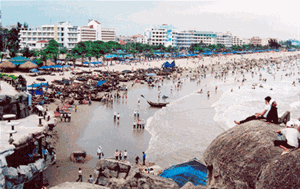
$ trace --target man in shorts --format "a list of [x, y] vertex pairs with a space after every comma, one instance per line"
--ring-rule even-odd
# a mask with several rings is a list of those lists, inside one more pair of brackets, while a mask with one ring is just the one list
[[276, 131], [278, 134], [282, 134], [286, 139], [287, 140], [275, 140], [274, 143], [275, 146], [278, 146], [284, 150], [284, 151], [282, 154], [282, 155], [290, 152], [289, 148], [290, 149], [293, 150], [298, 148], [299, 146], [298, 138], [299, 140], [300, 138], [300, 134], [298, 130], [298, 129], [300, 129], [299, 125], [297, 129], [295, 129], [293, 124], [291, 124], [287, 123], [287, 128], [279, 130], [276, 130]]

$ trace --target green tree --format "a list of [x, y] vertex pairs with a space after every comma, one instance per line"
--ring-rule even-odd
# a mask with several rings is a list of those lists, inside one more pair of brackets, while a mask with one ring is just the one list
[[53, 61], [54, 59], [55, 64], [56, 64], [58, 57], [60, 50], [59, 52], [60, 47], [61, 47], [59, 43], [58, 43], [53, 39], [52, 38], [49, 42], [49, 43], [45, 49], [43, 50], [44, 52], [47, 56], [47, 57], [52, 59]]
[[25, 47], [25, 48], [21, 50], [22, 55], [27, 58], [29, 58], [33, 56], [33, 51], [30, 50], [29, 47]]

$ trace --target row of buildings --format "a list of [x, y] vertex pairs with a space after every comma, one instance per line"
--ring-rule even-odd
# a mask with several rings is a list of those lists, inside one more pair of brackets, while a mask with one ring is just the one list
[[240, 46], [250, 44], [257, 45], [261, 45], [263, 46], [268, 45], [269, 38], [261, 38], [257, 37], [247, 38], [241, 38], [236, 36], [229, 32], [223, 32], [201, 31], [197, 31], [196, 29], [182, 30], [176, 30], [173, 26], [164, 24], [164, 25], [159, 26], [148, 29], [145, 30], [144, 35], [137, 35], [129, 37], [122, 36], [118, 37], [120, 42], [138, 42], [146, 44], [154, 45], [175, 46], [183, 48], [188, 48], [193, 44], [197, 44], [201, 43], [205, 45], [212, 45], [221, 44], [228, 48], [229, 48], [235, 45]]
[[43, 25], [36, 28], [22, 28], [19, 33], [20, 37], [19, 36], [20, 42], [20, 48], [28, 47], [31, 49], [40, 49], [46, 46], [49, 40], [54, 39], [60, 44], [68, 49], [74, 48], [78, 42], [91, 41], [101, 40], [105, 42], [110, 41], [116, 41], [116, 33], [114, 28], [102, 28], [101, 23], [96, 20], [90, 19], [87, 26], [74, 26], [69, 22], [60, 22], [55, 25]]
[[36, 28], [22, 28], [20, 31], [20, 48], [28, 47], [31, 49], [40, 49], [46, 46], [49, 40], [53, 39], [68, 49], [74, 48], [78, 42], [90, 41], [94, 41], [98, 40], [106, 42], [109, 41], [117, 41], [122, 44], [135, 42], [138, 43], [154, 45], [175, 46], [182, 48], [188, 48], [193, 44], [197, 44], [201, 43], [206, 45], [221, 44], [228, 48], [232, 47], [234, 45], [240, 46], [248, 44], [267, 46], [270, 38], [261, 38], [257, 37], [247, 38], [241, 38], [228, 32], [199, 31], [195, 29], [183, 30], [176, 30], [173, 26], [165, 24], [148, 29], [145, 30], [144, 35], [139, 34], [132, 36], [117, 36], [114, 28], [102, 28], [101, 23], [93, 19], [89, 19], [87, 26], [74, 26], [69, 22], [60, 22], [55, 25], [43, 25]]

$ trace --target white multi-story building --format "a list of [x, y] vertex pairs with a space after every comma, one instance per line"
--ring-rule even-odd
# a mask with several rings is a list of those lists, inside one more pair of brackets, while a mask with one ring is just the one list
[[148, 44], [148, 40], [147, 36], [144, 36], [140, 34], [136, 35], [135, 35], [131, 37], [132, 42], [136, 43], [147, 44]]
[[197, 44], [201, 43], [207, 45], [213, 44], [217, 44], [217, 34], [207, 31], [197, 31], [194, 29], [185, 30], [181, 31], [176, 30], [171, 26], [165, 24], [161, 26], [160, 26], [150, 29], [145, 30], [145, 34], [149, 39], [149, 44], [154, 45], [175, 46], [183, 48], [187, 48], [191, 46], [193, 44]]
[[78, 42], [91, 41], [95, 41], [100, 40], [102, 39], [101, 32], [101, 24], [97, 20], [89, 19], [88, 26], [82, 26], [78, 28]]
[[20, 48], [28, 47], [31, 49], [40, 49], [41, 47], [42, 46], [37, 43], [44, 40], [49, 41], [52, 39], [56, 40], [60, 45], [67, 48], [67, 49], [71, 49], [75, 47], [78, 41], [78, 35], [77, 26], [73, 26], [68, 22], [60, 22], [56, 25], [43, 25], [39, 27], [35, 28], [27, 28], [29, 29], [22, 28], [19, 33], [20, 37], [19, 36], [20, 42]]
[[116, 41], [116, 33], [114, 28], [102, 28], [101, 31], [101, 35], [102, 39], [101, 40], [105, 42], [112, 41]]
[[217, 33], [217, 44], [221, 44], [225, 46], [227, 48], [233, 47], [232, 46], [232, 35], [231, 33], [227, 31], [228, 32], [223, 33], [221, 32]]

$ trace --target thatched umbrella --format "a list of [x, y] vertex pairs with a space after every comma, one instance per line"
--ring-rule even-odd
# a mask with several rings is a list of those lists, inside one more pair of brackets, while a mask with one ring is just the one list
[[6, 61], [0, 64], [0, 68], [7, 69], [12, 69], [16, 68], [16, 65], [8, 61]]
[[54, 66], [56, 64], [50, 60], [45, 61], [47, 62], [43, 62], [43, 65], [46, 66]]
[[21, 69], [27, 69], [30, 70], [28, 69], [38, 68], [38, 65], [35, 64], [29, 61], [26, 62], [18, 67]]

